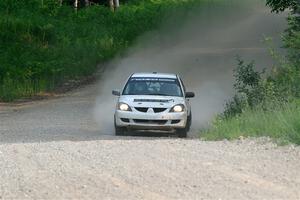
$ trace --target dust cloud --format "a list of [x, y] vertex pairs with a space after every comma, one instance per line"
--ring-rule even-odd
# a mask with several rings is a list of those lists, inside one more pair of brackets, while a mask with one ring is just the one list
[[127, 51], [125, 55], [120, 56], [108, 64], [102, 78], [99, 82], [99, 95], [96, 101], [94, 116], [97, 123], [103, 134], [113, 134], [113, 114], [117, 98], [111, 95], [112, 89], [121, 89], [128, 76], [135, 72], [153, 72], [153, 71], [179, 74], [182, 78], [188, 90], [195, 92], [196, 98], [192, 99], [193, 124], [192, 127], [194, 134], [200, 129], [208, 125], [215, 115], [223, 110], [225, 101], [229, 99], [233, 93], [233, 70], [236, 66], [236, 56], [238, 55], [247, 61], [255, 60], [256, 65], [260, 68], [266, 68], [270, 67], [274, 64], [263, 41], [264, 36], [273, 37], [275, 45], [280, 46], [279, 34], [285, 29], [286, 24], [284, 15], [271, 14], [269, 9], [264, 5], [263, 1], [255, 0], [244, 1], [234, 0], [230, 0], [220, 4], [212, 1], [183, 14], [168, 17], [159, 30], [146, 33], [136, 41], [135, 45]]

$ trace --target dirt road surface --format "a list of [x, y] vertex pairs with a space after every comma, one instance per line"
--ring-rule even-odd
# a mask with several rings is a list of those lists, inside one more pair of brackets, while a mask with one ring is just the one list
[[0, 194], [3, 199], [88, 199], [300, 199], [300, 178], [299, 174], [300, 164], [299, 160], [300, 148], [284, 147], [278, 147], [274, 144], [251, 140], [231, 142], [205, 142], [197, 140], [191, 140], [152, 138], [119, 138], [111, 136], [102, 137], [91, 141], [66, 141], [41, 143], [11, 144], [4, 144], [0, 146], [0, 177], [1, 183]]
[[[231, 16], [228, 20], [222, 21], [222, 26], [212, 20], [208, 26], [192, 17], [180, 31], [170, 31], [179, 35], [150, 33], [158, 40], [150, 43], [164, 45], [160, 46], [142, 42], [143, 52], [139, 46], [130, 51], [129, 55], [112, 62], [110, 67], [97, 83], [83, 87], [57, 98], [34, 102], [9, 105], [10, 104], [0, 104], [0, 199], [156, 199], [300, 199], [300, 149], [291, 145], [279, 147], [267, 139], [249, 139], [229, 142], [225, 141], [211, 142], [198, 140], [199, 129], [210, 121], [213, 116], [222, 109], [224, 100], [232, 94], [232, 70], [235, 65], [234, 57], [238, 54], [250, 59], [256, 59], [260, 67], [268, 66], [272, 62], [266, 50], [260, 41], [263, 33], [269, 36], [276, 35], [282, 31], [284, 26], [284, 18], [268, 14], [268, 10], [255, 8], [255, 11], [243, 12], [243, 16], [235, 17]], [[111, 88], [120, 87], [121, 82], [133, 71], [148, 71], [151, 70], [181, 73], [188, 87], [196, 92], [197, 98], [192, 101], [194, 116], [193, 130], [187, 139], [182, 139], [163, 137], [115, 137], [112, 128], [112, 116], [115, 100], [110, 94]], [[221, 19], [226, 19], [226, 16], [217, 16]]]

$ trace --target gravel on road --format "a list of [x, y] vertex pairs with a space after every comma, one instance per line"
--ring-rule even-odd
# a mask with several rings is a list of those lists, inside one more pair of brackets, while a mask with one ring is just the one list
[[63, 141], [59, 142], [0, 144], [0, 196], [4, 199], [135, 199], [300, 199], [300, 148], [291, 146], [279, 147], [275, 144], [261, 139], [257, 140], [249, 139], [231, 142], [226, 141], [210, 142], [192, 139], [157, 138], [137, 137], [123, 137], [105, 136], [94, 141]]

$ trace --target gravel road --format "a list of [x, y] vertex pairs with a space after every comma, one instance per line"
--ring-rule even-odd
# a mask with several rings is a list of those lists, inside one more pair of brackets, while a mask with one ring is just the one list
[[[268, 10], [259, 6], [242, 13], [243, 16], [230, 16], [226, 23], [226, 16], [217, 16], [222, 19], [210, 19], [211, 31], [207, 30], [206, 18], [203, 23], [195, 18], [179, 31], [170, 30], [173, 34], [153, 33], [159, 42], [151, 40], [155, 48], [149, 44], [142, 45], [146, 51], [141, 51], [140, 47], [130, 51], [129, 56], [112, 62], [113, 63], [98, 82], [81, 88], [56, 98], [33, 102], [14, 104], [0, 104], [0, 199], [156, 199], [300, 199], [300, 148], [291, 145], [279, 147], [267, 139], [247, 139], [229, 142], [225, 141], [211, 142], [198, 140], [199, 128], [210, 120], [214, 114], [222, 109], [224, 100], [232, 94], [232, 70], [236, 63], [234, 57], [238, 54], [249, 59], [255, 58], [260, 67], [269, 66], [272, 61], [260, 40], [263, 33], [269, 36], [278, 35], [284, 28], [284, 17], [271, 15]], [[179, 139], [172, 137], [156, 137], [162, 135], [152, 135], [152, 137], [115, 137], [112, 130], [112, 112], [114, 108], [114, 100], [110, 94], [111, 88], [120, 87], [120, 83], [133, 71], [150, 71], [166, 71], [180, 73], [189, 88], [196, 92], [197, 98], [192, 101], [194, 122], [193, 129], [188, 139]], [[171, 38], [177, 39], [170, 43]], [[223, 20], [221, 26], [219, 20]]]
[[109, 136], [104, 136], [92, 141], [68, 141], [20, 144], [20, 143], [0, 145], [0, 177], [1, 183], [0, 194], [3, 199], [108, 199], [300, 199], [300, 177], [299, 173], [300, 165], [300, 149], [292, 147], [279, 147], [263, 140], [249, 140], [230, 142], [207, 142], [189, 139], [147, 138], [121, 138]]

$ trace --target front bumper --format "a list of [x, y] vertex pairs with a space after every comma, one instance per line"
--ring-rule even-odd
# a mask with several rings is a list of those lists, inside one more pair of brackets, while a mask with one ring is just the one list
[[184, 128], [186, 127], [187, 119], [187, 114], [186, 112], [176, 113], [162, 112], [164, 113], [143, 113], [133, 112], [123, 111], [117, 110], [115, 113], [115, 123], [117, 127], [125, 127], [129, 129], [144, 130], [162, 130], [171, 131], [178, 128]]

